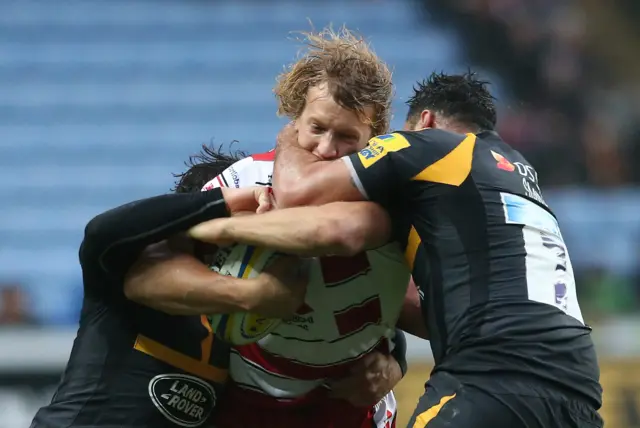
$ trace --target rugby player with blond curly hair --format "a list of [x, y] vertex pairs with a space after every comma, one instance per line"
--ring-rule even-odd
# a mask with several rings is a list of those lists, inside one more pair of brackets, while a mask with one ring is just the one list
[[[315, 237], [324, 241], [326, 253], [334, 256], [314, 259], [305, 302], [295, 313], [268, 336], [254, 344], [232, 348], [230, 369], [231, 381], [214, 423], [218, 428], [286, 427], [388, 427], [393, 425], [396, 417], [396, 402], [391, 390], [406, 371], [403, 334], [394, 328], [401, 312], [408, 313], [418, 308], [417, 291], [407, 287], [411, 276], [397, 243], [380, 242], [380, 249], [363, 253], [350, 251], [357, 242], [343, 240], [343, 236], [353, 236], [354, 230], [362, 230], [363, 240], [371, 235], [368, 230], [378, 226], [352, 210], [354, 204], [337, 204], [318, 209], [314, 216], [321, 222], [322, 234]], [[371, 137], [388, 129], [393, 88], [390, 71], [363, 39], [343, 27], [339, 32], [328, 29], [319, 32], [303, 33], [306, 49], [302, 56], [279, 76], [274, 91], [278, 101], [278, 113], [291, 119], [298, 132], [301, 147], [322, 160], [336, 159], [364, 148]], [[257, 185], [270, 185], [273, 173], [274, 151], [248, 157], [236, 163], [205, 186], [205, 190], [221, 187], [228, 191]], [[168, 263], [156, 262], [153, 275], [135, 275], [136, 283], [128, 286], [158, 290], [176, 286], [176, 277], [162, 274], [170, 269]]]

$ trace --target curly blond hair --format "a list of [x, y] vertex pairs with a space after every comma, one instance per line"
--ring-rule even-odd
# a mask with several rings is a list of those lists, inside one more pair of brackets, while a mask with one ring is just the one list
[[[375, 53], [362, 37], [357, 36], [344, 26], [337, 33], [330, 27], [318, 32], [302, 32], [306, 48], [301, 58], [287, 67], [286, 71], [278, 76], [274, 92], [278, 101], [278, 114], [294, 119], [300, 117], [306, 105], [306, 97], [309, 89], [322, 84], [326, 84], [330, 93], [338, 104], [345, 108], [355, 111], [362, 120], [370, 125], [374, 136], [382, 134], [388, 131], [391, 115], [391, 100], [393, 95], [392, 74], [388, 67]], [[373, 116], [370, 120], [365, 112], [365, 107], [373, 107]]]

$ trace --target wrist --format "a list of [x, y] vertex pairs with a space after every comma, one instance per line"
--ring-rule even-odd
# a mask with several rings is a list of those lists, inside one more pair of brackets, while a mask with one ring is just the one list
[[213, 282], [209, 279], [206, 286], [202, 287], [203, 293], [194, 297], [195, 299], [194, 304], [202, 308], [202, 313], [217, 314], [227, 314], [239, 312], [251, 312], [255, 307], [259, 297], [257, 291], [257, 286], [254, 279], [243, 279], [224, 275], [216, 274]]
[[220, 189], [224, 202], [226, 210], [227, 216], [231, 215], [232, 211], [233, 212], [232, 208], [234, 204], [234, 193], [232, 192], [227, 188], [222, 187]]
[[236, 286], [236, 290], [238, 290], [238, 299], [236, 304], [241, 312], [253, 313], [257, 313], [261, 299], [260, 291], [262, 287], [258, 278], [249, 278], [245, 279], [241, 278], [235, 278]]

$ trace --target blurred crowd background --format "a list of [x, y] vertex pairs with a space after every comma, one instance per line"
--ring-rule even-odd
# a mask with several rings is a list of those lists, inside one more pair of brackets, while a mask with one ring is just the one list
[[[593, 326], [603, 365], [603, 383], [611, 382], [608, 427], [640, 428], [640, 353], [640, 173], [640, 26], [640, 3], [633, 0], [475, 0], [178, 1], [84, 1], [30, 2], [6, 0], [0, 2], [0, 307], [0, 416], [14, 415], [10, 427], [27, 426], [35, 405], [48, 397], [47, 382], [54, 382], [60, 368], [46, 356], [58, 348], [68, 352], [69, 343], [58, 332], [75, 332], [83, 291], [76, 255], [86, 221], [102, 211], [130, 200], [167, 192], [173, 184], [172, 173], [183, 171], [183, 162], [204, 143], [223, 144], [238, 140], [234, 148], [256, 153], [271, 148], [283, 120], [276, 117], [272, 88], [277, 74], [294, 59], [300, 46], [293, 32], [332, 24], [357, 30], [393, 68], [396, 91], [394, 127], [401, 127], [412, 85], [433, 71], [460, 72], [472, 68], [490, 81], [499, 105], [499, 130], [505, 140], [521, 151], [537, 169], [545, 197], [558, 216], [578, 278], [578, 291], [587, 321]], [[426, 375], [417, 371], [402, 386], [416, 391]], [[27, 367], [24, 362], [28, 353], [41, 354]], [[42, 351], [40, 340], [49, 340], [50, 348]], [[406, 401], [411, 408], [415, 396]]]

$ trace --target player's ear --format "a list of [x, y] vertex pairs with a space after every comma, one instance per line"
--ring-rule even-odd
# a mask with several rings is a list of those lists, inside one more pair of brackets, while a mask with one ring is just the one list
[[418, 129], [433, 128], [435, 123], [436, 115], [434, 111], [430, 110], [423, 110], [420, 115], [420, 117], [417, 126], [416, 126]]

